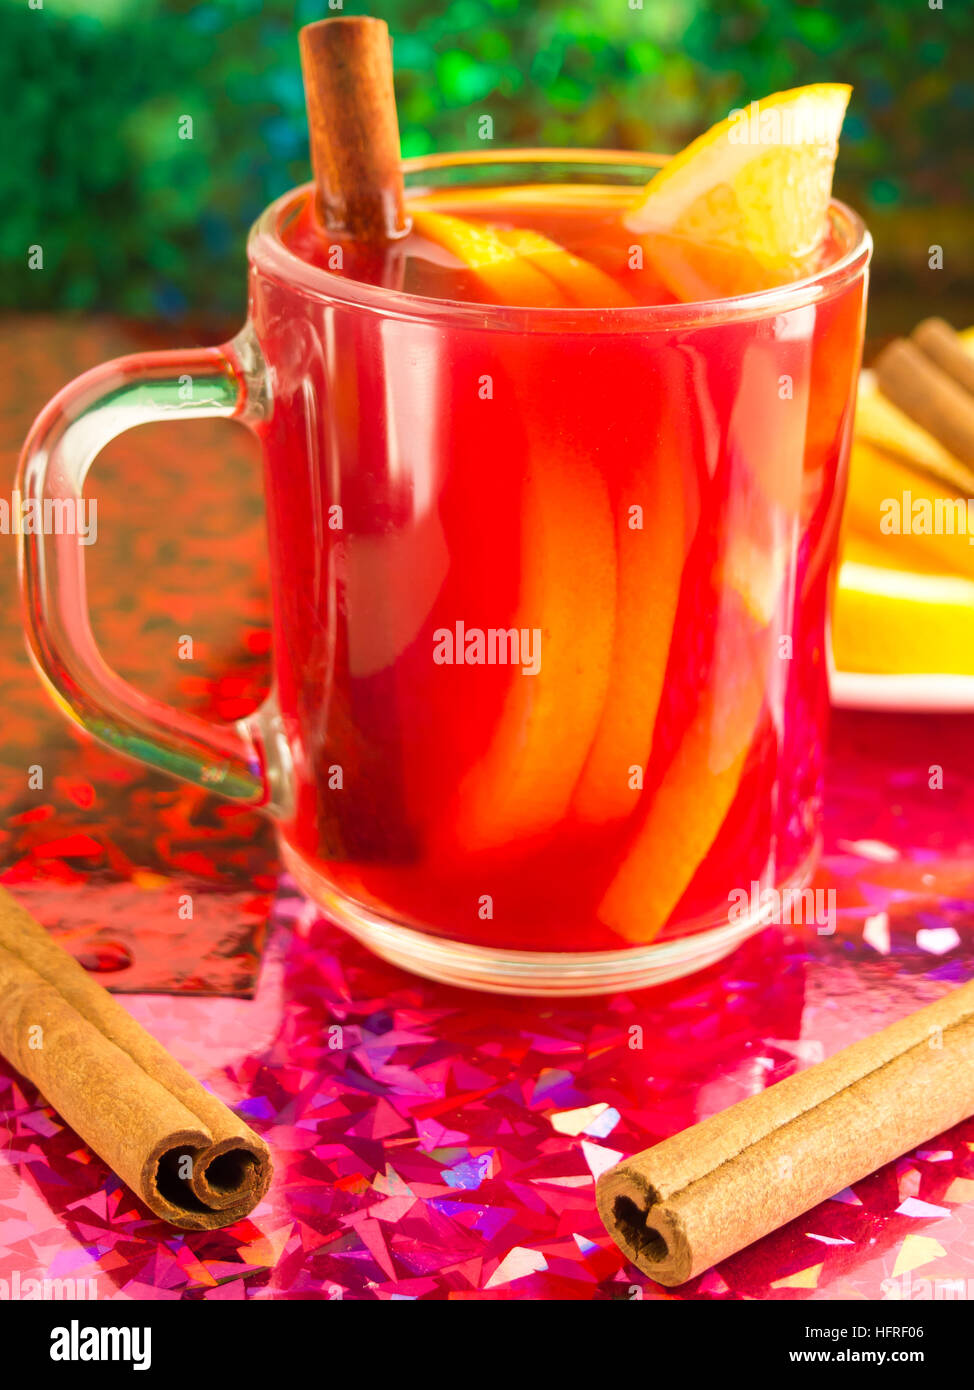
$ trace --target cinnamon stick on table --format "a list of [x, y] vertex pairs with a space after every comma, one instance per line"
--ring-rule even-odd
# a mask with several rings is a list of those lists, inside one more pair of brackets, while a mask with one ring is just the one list
[[268, 1146], [221, 1102], [208, 1092], [5, 891], [0, 887], [0, 1053], [37, 1088], [68, 1125], [117, 1173], [156, 1215], [187, 1230], [223, 1227], [249, 1214], [267, 1191], [272, 1171]]
[[679, 1285], [923, 1142], [974, 1114], [974, 981], [882, 1031], [611, 1168], [597, 1184], [597, 1206], [606, 1228], [629, 1259], [651, 1278], [664, 1285]]
[[931, 318], [923, 321], [914, 328], [911, 338], [931, 360], [974, 397], [974, 355], [966, 349], [960, 337], [944, 319]]

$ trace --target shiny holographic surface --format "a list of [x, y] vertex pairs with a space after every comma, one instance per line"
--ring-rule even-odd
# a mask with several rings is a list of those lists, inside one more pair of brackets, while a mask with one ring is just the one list
[[[252, 982], [262, 907], [277, 878], [271, 838], [258, 821], [82, 744], [47, 706], [13, 634], [11, 538], [0, 537], [7, 640], [0, 651], [3, 709], [3, 881], [76, 949], [109, 927], [141, 973], [102, 973], [107, 983], [183, 991], [127, 998], [134, 1015], [267, 1140], [275, 1152], [276, 1180], [251, 1219], [223, 1232], [181, 1234], [156, 1221], [22, 1081], [0, 1066], [0, 1290], [30, 1295], [29, 1280], [76, 1280], [100, 1298], [840, 1299], [974, 1295], [974, 1120], [939, 1137], [680, 1289], [662, 1290], [625, 1265], [595, 1215], [594, 1178], [607, 1165], [827, 1055], [974, 975], [974, 731], [965, 717], [836, 716], [829, 754], [825, 861], [817, 885], [836, 889], [836, 932], [770, 928], [711, 970], [652, 992], [571, 1001], [505, 1000], [438, 987], [381, 964], [323, 920], [286, 882], [278, 883], [256, 996], [240, 999]], [[136, 677], [208, 714], [233, 717], [262, 695], [264, 606], [259, 514], [231, 426], [211, 427], [199, 439], [207, 461], [176, 449], [122, 455], [151, 492], [127, 500], [146, 523], [126, 536], [128, 583], [113, 590], [90, 558], [108, 653]], [[9, 351], [25, 364], [16, 399], [8, 369], [4, 445], [16, 445], [16, 422], [81, 367], [134, 344], [113, 329], [86, 340], [20, 324]], [[172, 662], [169, 641], [188, 631], [208, 634], [188, 671]], [[160, 549], [150, 513], [169, 491], [170, 542]], [[51, 776], [29, 802], [25, 766], [39, 762]], [[173, 907], [187, 890], [197, 904], [195, 921], [180, 920]]]
[[769, 929], [723, 966], [660, 991], [559, 1004], [497, 1000], [419, 981], [375, 961], [284, 888], [277, 901], [276, 926], [255, 1001], [141, 996], [127, 1001], [138, 1018], [263, 1135], [273, 1149], [277, 1175], [267, 1199], [246, 1223], [206, 1235], [177, 1233], [154, 1220], [32, 1093], [8, 1075], [0, 1083], [0, 1279], [94, 1278], [100, 1297], [595, 1298], [867, 1298], [923, 1296], [921, 1280], [974, 1280], [974, 1120], [937, 1138], [678, 1290], [662, 1290], [625, 1265], [595, 1215], [594, 1179], [604, 1166], [807, 1065], [867, 1030], [877, 1028], [974, 972], [974, 935], [957, 910], [908, 907], [901, 896], [925, 874], [964, 874], [960, 864], [928, 859], [883, 862], [870, 844], [870, 856], [830, 855], [827, 873], [846, 903], [835, 937], [804, 938]]
[[[173, 989], [207, 993], [246, 993], [252, 990], [276, 864], [270, 826], [250, 808], [224, 803], [119, 757], [81, 737], [54, 706], [27, 661], [17, 589], [15, 535], [2, 533], [0, 551], [0, 878], [72, 951], [120, 990]], [[264, 526], [255, 446], [243, 427], [223, 421], [197, 421], [180, 426], [190, 438], [188, 451], [175, 448], [171, 426], [148, 426], [109, 446], [85, 488], [93, 543], [85, 548], [94, 632], [110, 665], [141, 690], [184, 711], [227, 722], [251, 710], [263, 694], [270, 640], [266, 608]], [[12, 511], [15, 460], [34, 415], [60, 386], [101, 359], [159, 344], [110, 324], [80, 326], [67, 320], [9, 319], [0, 331], [0, 442], [3, 452], [1, 497]]]

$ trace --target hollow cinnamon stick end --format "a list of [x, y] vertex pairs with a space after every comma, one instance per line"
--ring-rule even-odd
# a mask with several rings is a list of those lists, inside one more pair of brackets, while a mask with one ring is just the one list
[[214, 1145], [207, 1136], [194, 1132], [173, 1135], [147, 1158], [138, 1188], [140, 1196], [153, 1213], [175, 1226], [189, 1230], [208, 1230], [226, 1227], [249, 1215], [266, 1194], [273, 1174], [270, 1151], [261, 1139], [251, 1131], [247, 1130], [232, 1139]]
[[236, 1135], [212, 1146], [200, 1159], [193, 1171], [192, 1190], [202, 1203], [218, 1212], [248, 1201], [253, 1206], [259, 1202], [267, 1190], [272, 1173], [269, 1150], [260, 1138], [248, 1130], [245, 1134]]
[[601, 1175], [596, 1184], [596, 1201], [600, 1217], [608, 1232], [627, 1259], [654, 1281], [665, 1286], [678, 1286], [707, 1266], [695, 1267], [692, 1253], [676, 1214], [668, 1210], [638, 1166], [638, 1155], [636, 1159], [618, 1164]]

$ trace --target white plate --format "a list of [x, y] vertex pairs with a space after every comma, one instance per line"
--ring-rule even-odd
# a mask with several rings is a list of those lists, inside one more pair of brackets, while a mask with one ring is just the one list
[[831, 703], [838, 708], [915, 712], [968, 712], [974, 709], [974, 676], [923, 674], [885, 675], [842, 672], [832, 670], [829, 679]]

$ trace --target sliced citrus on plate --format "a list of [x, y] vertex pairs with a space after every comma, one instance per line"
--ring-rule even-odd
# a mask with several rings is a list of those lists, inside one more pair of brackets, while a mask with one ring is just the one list
[[828, 212], [839, 133], [852, 88], [844, 84], [816, 84], [768, 96], [714, 126], [669, 161], [648, 185], [644, 199], [624, 218], [628, 229], [641, 237], [662, 278], [684, 301], [760, 290], [793, 280], [815, 269], [828, 229]]
[[974, 548], [967, 527], [968, 499], [896, 456], [858, 437], [853, 445], [844, 516], [845, 532], [870, 539], [889, 556], [886, 566], [918, 571], [951, 573], [974, 578]]
[[864, 442], [902, 462], [915, 466], [921, 472], [945, 483], [956, 491], [967, 494], [970, 471], [936, 439], [882, 394], [871, 371], [864, 371], [860, 377], [855, 413], [855, 435], [857, 443]]
[[889, 568], [888, 552], [878, 545], [850, 538], [839, 575], [832, 629], [832, 646], [835, 665], [840, 671], [889, 675], [933, 673], [944, 674], [974, 674], [974, 581], [955, 575], [912, 572]]

